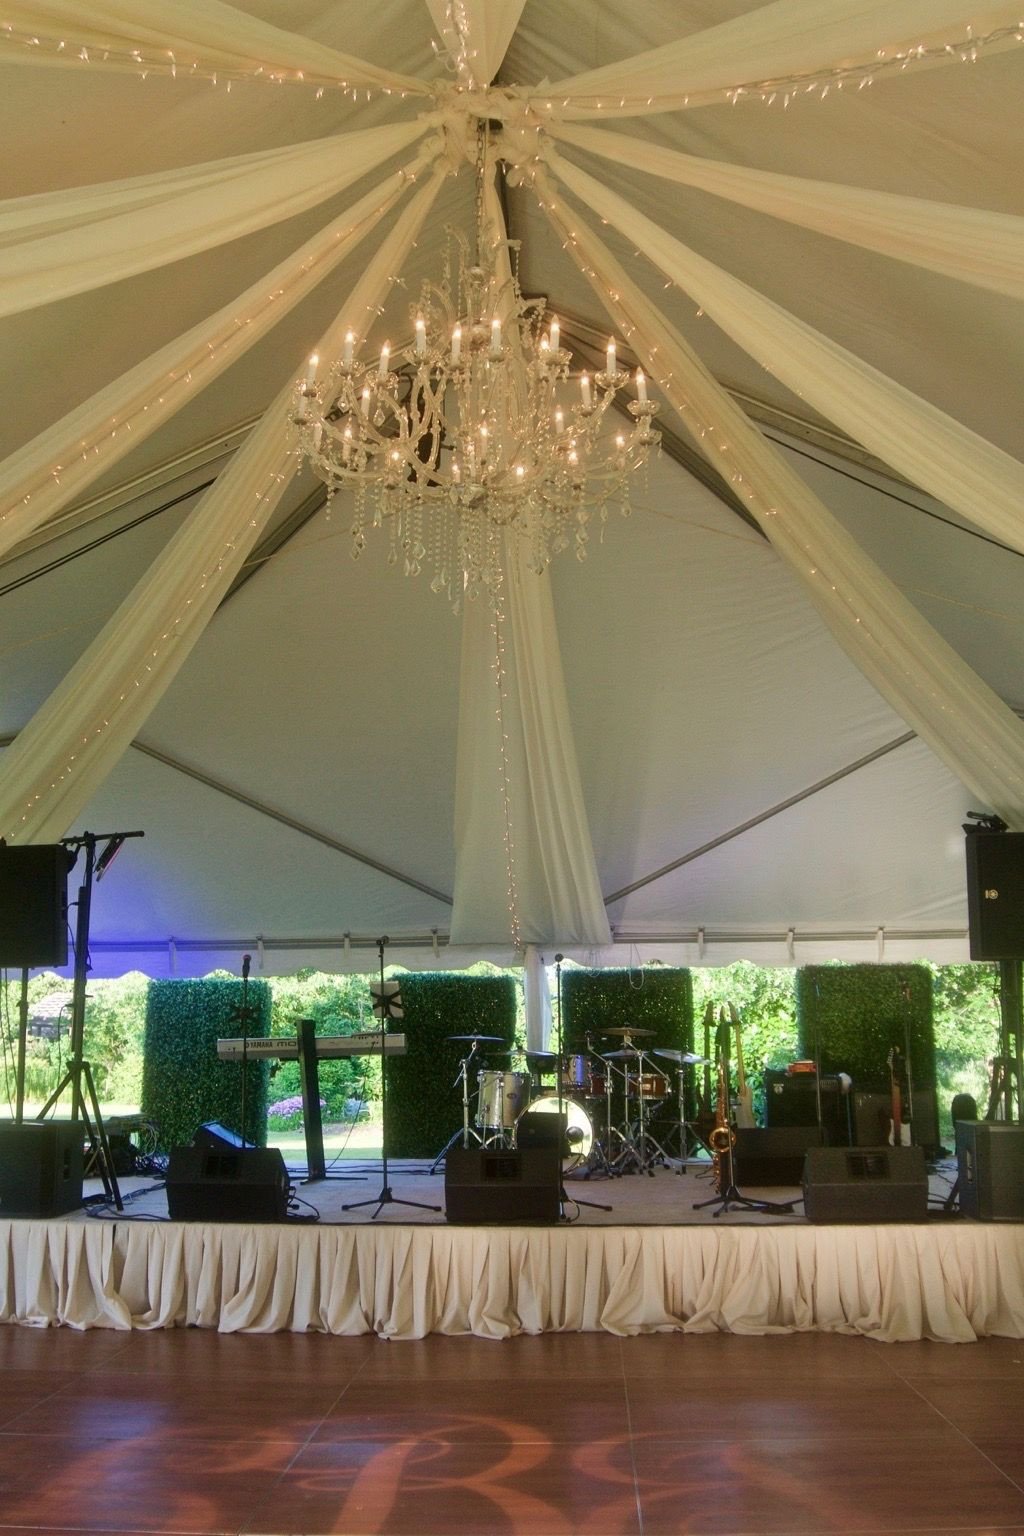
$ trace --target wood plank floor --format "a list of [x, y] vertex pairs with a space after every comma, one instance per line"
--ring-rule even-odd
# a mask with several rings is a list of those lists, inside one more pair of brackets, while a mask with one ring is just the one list
[[0, 1532], [315, 1533], [507, 1536], [607, 1536], [611, 1533], [741, 1533], [1024, 1532], [1024, 1341], [991, 1339], [972, 1345], [882, 1344], [820, 1333], [765, 1337], [659, 1335], [620, 1340], [606, 1334], [521, 1337], [505, 1342], [434, 1337], [415, 1342], [289, 1334], [242, 1336], [187, 1330], [128, 1334], [0, 1327]]

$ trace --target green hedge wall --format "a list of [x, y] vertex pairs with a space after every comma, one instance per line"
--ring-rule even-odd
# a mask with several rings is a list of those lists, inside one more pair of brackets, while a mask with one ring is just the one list
[[[436, 973], [420, 973], [400, 976], [407, 1055], [385, 1060], [387, 1099], [386, 1152], [393, 1157], [435, 1157], [462, 1122], [461, 1088], [452, 1086], [466, 1046], [446, 1042], [449, 1035], [477, 1033], [498, 1036], [512, 1045], [516, 1015], [515, 985], [511, 977], [481, 977]], [[508, 1057], [497, 1055], [487, 1061], [490, 1067], [508, 1069]]]
[[908, 1034], [914, 1093], [915, 1140], [929, 1148], [938, 1144], [935, 1046], [933, 1020], [933, 981], [930, 969], [923, 965], [859, 965], [806, 966], [797, 971], [796, 998], [800, 1051], [808, 1060], [814, 1056], [816, 1035], [819, 1040], [822, 1074], [844, 1071], [852, 1077], [854, 1092], [889, 1092], [890, 1084], [887, 1058], [894, 1045], [903, 1054]]
[[[587, 1032], [598, 1038], [608, 1029], [632, 1025], [653, 1030], [654, 1034], [644, 1045], [685, 1050], [693, 1049], [693, 987], [689, 969], [657, 967], [639, 970], [621, 969], [586, 970], [569, 967], [562, 970], [562, 1003], [566, 1052], [582, 1050]], [[603, 1041], [595, 1037], [595, 1046], [602, 1051], [616, 1049], [614, 1038]]]
[[[216, 1039], [240, 1035], [242, 1031], [231, 1012], [242, 1003], [242, 982], [231, 979], [152, 981], [148, 992], [141, 1102], [142, 1112], [157, 1125], [159, 1151], [190, 1142], [197, 1127], [210, 1119], [241, 1132], [241, 1064], [221, 1061], [216, 1054]], [[245, 1136], [252, 1144], [265, 1146], [269, 1063], [257, 1062], [248, 1064]], [[262, 1037], [270, 1033], [271, 991], [266, 981], [249, 981], [248, 999], [256, 1014], [247, 1034]]]

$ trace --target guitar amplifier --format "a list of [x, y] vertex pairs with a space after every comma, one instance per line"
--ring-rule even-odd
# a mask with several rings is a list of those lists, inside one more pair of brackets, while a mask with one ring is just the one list
[[[790, 1074], [784, 1070], [768, 1069], [764, 1075], [765, 1117], [766, 1127], [773, 1129], [792, 1127], [817, 1127], [818, 1121], [816, 1074], [812, 1072]], [[826, 1145], [848, 1145], [850, 1140], [848, 1095], [842, 1093], [839, 1076], [823, 1076], [821, 1082], [821, 1101], [822, 1127]]]

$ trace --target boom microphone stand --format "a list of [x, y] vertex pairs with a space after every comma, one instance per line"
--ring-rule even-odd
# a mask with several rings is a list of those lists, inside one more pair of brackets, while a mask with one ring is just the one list
[[376, 996], [373, 1010], [380, 1022], [381, 1093], [382, 1115], [382, 1187], [379, 1197], [341, 1206], [344, 1211], [375, 1205], [370, 1219], [376, 1219], [384, 1205], [397, 1204], [440, 1213], [441, 1207], [394, 1197], [388, 1181], [387, 1124], [387, 1081], [385, 1047], [387, 1024], [390, 1018], [404, 1018], [404, 1012], [398, 983], [386, 984], [384, 978], [384, 950], [389, 941], [387, 935], [378, 939], [380, 987], [372, 989]]

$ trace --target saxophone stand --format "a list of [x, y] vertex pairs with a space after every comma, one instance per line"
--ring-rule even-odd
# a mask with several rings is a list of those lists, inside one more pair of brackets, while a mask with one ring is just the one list
[[[694, 1210], [717, 1205], [713, 1213], [714, 1218], [735, 1210], [762, 1213], [793, 1214], [795, 1202], [783, 1203], [751, 1200], [741, 1194], [734, 1180], [733, 1134], [730, 1126], [723, 1128], [728, 1137], [728, 1142], [717, 1148], [720, 1187], [717, 1196], [694, 1204]], [[717, 1128], [712, 1134], [713, 1146], [718, 1133]]]
[[562, 1004], [561, 969], [564, 958], [563, 954], [556, 954], [556, 988], [558, 1019], [557, 1118], [560, 1159], [559, 1214], [561, 1221], [569, 1221], [564, 1207], [571, 1200], [579, 1208], [583, 1207], [611, 1212], [613, 1206], [568, 1196], [561, 1167], [564, 1151], [563, 1143], [566, 1139], [566, 1118], [564, 1110], [564, 1050]]
[[741, 1194], [735, 1183], [734, 1158], [735, 1135], [728, 1117], [728, 1023], [720, 1028], [718, 1044], [719, 1104], [718, 1122], [712, 1131], [709, 1140], [716, 1167], [718, 1193], [713, 1197], [694, 1204], [693, 1210], [717, 1206], [713, 1213], [714, 1219], [730, 1211], [746, 1211], [760, 1213], [793, 1214], [795, 1202], [781, 1203], [751, 1200]]
[[385, 1045], [388, 1020], [392, 1018], [403, 1019], [404, 1013], [398, 983], [386, 984], [384, 978], [384, 950], [389, 941], [385, 935], [378, 940], [380, 985], [371, 989], [375, 997], [373, 1012], [380, 1022], [381, 1093], [382, 1115], [382, 1187], [378, 1198], [342, 1205], [342, 1211], [348, 1211], [371, 1205], [377, 1206], [370, 1219], [376, 1219], [384, 1205], [401, 1205], [440, 1213], [441, 1207], [394, 1197], [388, 1181], [387, 1124], [387, 1079]]

